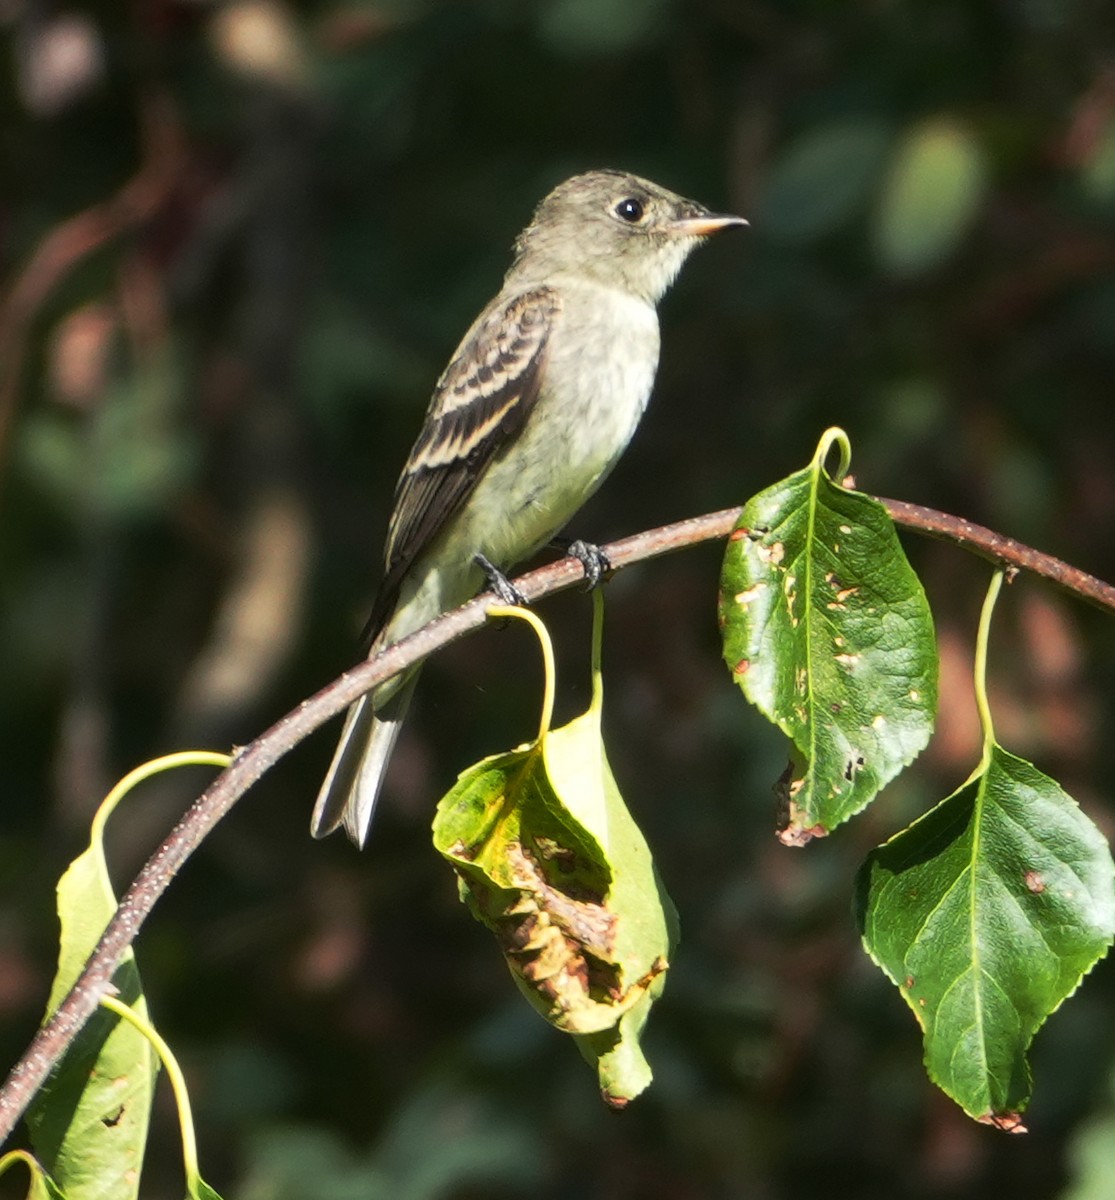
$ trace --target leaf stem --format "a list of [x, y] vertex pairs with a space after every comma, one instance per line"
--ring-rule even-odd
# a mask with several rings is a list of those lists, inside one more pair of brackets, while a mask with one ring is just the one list
[[103, 842], [104, 830], [108, 819], [125, 795], [141, 782], [156, 774], [182, 766], [205, 765], [225, 769], [232, 763], [232, 756], [218, 752], [198, 750], [173, 753], [145, 762], [128, 773], [110, 790], [96, 812], [91, 825], [91, 843]]
[[851, 447], [849, 438], [842, 428], [834, 426], [827, 429], [821, 436], [813, 461], [815, 467], [822, 470], [834, 444], [839, 446], [840, 458], [837, 471], [829, 477], [839, 486], [849, 472], [851, 461]]
[[987, 692], [986, 675], [989, 639], [992, 615], [1001, 589], [1005, 572], [1000, 569], [993, 574], [982, 608], [976, 642], [974, 668], [974, 691], [983, 737], [983, 754], [979, 772], [985, 768], [989, 760], [995, 740], [993, 722]]
[[43, 1178], [45, 1173], [41, 1165], [30, 1152], [22, 1149], [16, 1149], [5, 1154], [0, 1160], [0, 1175], [4, 1175], [14, 1163], [21, 1162], [27, 1166], [32, 1176], [32, 1188], [35, 1179]]
[[149, 1042], [158, 1054], [174, 1093], [178, 1109], [182, 1140], [184, 1168], [190, 1192], [195, 1191], [199, 1175], [196, 1137], [188, 1091], [184, 1075], [170, 1047], [153, 1026], [130, 1007], [110, 994], [100, 999], [101, 1006], [113, 1012], [137, 1029]]
[[544, 667], [544, 691], [538, 738], [539, 743], [549, 731], [552, 719], [554, 705], [556, 673], [552, 640], [544, 623], [536, 613], [520, 606], [491, 605], [487, 610], [488, 617], [505, 618], [516, 618], [524, 621], [532, 627], [539, 641]]
[[591, 651], [592, 698], [590, 707], [599, 713], [603, 707], [602, 648], [604, 613], [604, 603], [603, 590], [598, 587], [592, 592], [593, 606], [593, 617]]

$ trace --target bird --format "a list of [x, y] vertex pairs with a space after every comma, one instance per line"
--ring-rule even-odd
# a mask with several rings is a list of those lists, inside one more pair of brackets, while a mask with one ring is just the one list
[[[499, 591], [506, 571], [552, 541], [603, 481], [627, 446], [648, 404], [657, 368], [660, 342], [657, 306], [692, 251], [713, 233], [749, 223], [739, 216], [719, 214], [634, 174], [607, 168], [567, 178], [544, 197], [514, 244], [512, 262], [499, 291], [470, 326], [435, 386], [425, 419], [397, 483], [384, 552], [385, 571], [365, 633], [371, 656], [476, 595], [485, 579]], [[352, 703], [312, 814], [311, 834], [320, 839], [342, 826], [356, 846], [364, 847], [390, 755], [420, 673], [416, 665]], [[586, 576], [599, 575], [601, 561], [586, 549]]]

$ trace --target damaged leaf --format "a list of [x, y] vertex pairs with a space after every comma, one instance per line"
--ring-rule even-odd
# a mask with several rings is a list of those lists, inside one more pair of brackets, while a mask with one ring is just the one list
[[602, 694], [597, 673], [594, 700], [588, 711], [561, 729], [544, 732], [537, 741], [483, 761], [466, 771], [439, 805], [434, 824], [434, 844], [456, 869], [462, 897], [476, 918], [492, 931], [516, 982], [530, 1003], [555, 1027], [576, 1036], [583, 1055], [596, 1066], [605, 1100], [620, 1107], [649, 1084], [650, 1071], [638, 1043], [651, 1004], [662, 988], [676, 934], [676, 916], [654, 868], [646, 842], [622, 800], [608, 764], [600, 729]]
[[776, 788], [781, 800], [780, 838], [796, 846], [825, 834], [866, 806], [925, 746], [932, 731], [936, 704], [936, 648], [931, 614], [921, 585], [904, 555], [888, 512], [869, 496], [834, 484], [822, 465], [834, 441], [846, 442], [841, 431], [828, 431], [811, 465], [749, 500], [729, 541], [722, 572], [719, 611], [725, 661], [746, 697], [792, 740], [792, 766]]

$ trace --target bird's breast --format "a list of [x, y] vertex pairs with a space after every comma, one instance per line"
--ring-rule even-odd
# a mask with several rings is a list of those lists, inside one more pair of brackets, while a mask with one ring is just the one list
[[658, 363], [659, 335], [656, 312], [650, 305], [609, 289], [585, 287], [565, 290], [559, 322], [551, 334], [539, 398], [518, 442], [492, 464], [479, 486], [514, 499], [504, 510], [504, 522], [484, 552], [495, 562], [511, 563], [532, 553], [562, 529], [608, 474], [628, 444], [646, 408]]

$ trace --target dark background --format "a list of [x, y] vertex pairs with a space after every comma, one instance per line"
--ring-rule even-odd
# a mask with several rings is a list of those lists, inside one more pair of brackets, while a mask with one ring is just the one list
[[[375, 583], [391, 491], [439, 369], [508, 264], [510, 243], [540, 196], [569, 173], [603, 165], [628, 168], [754, 223], [696, 255], [662, 309], [663, 353], [654, 403], [630, 453], [575, 526], [597, 541], [735, 503], [806, 462], [826, 425], [849, 430], [861, 487], [960, 513], [1115, 578], [1115, 18], [1105, 0], [786, 0], [575, 0], [288, 4], [152, 0], [79, 6], [8, 0], [0, 5], [0, 720], [0, 1059], [12, 1063], [41, 1015], [54, 956], [53, 888], [104, 790], [135, 763], [176, 748], [243, 744], [350, 663]], [[545, 1198], [1102, 1197], [1115, 1196], [1115, 974], [1103, 963], [1035, 1042], [1031, 1134], [1015, 1138], [971, 1123], [925, 1080], [916, 1022], [860, 948], [850, 912], [853, 873], [865, 852], [964, 780], [979, 754], [968, 672], [987, 566], [948, 546], [906, 538], [937, 617], [943, 671], [939, 731], [928, 753], [859, 820], [802, 852], [775, 844], [772, 784], [786, 760], [782, 738], [744, 705], [719, 660], [715, 618], [717, 546], [626, 571], [608, 590], [606, 733], [614, 769], [681, 913], [683, 941], [646, 1039], [656, 1083], [621, 1116], [606, 1111], [576, 1050], [520, 1001], [490, 940], [468, 917], [427, 835], [434, 804], [463, 766], [532, 735], [539, 703], [537, 654], [528, 632], [483, 631], [429, 666], [367, 853], [307, 838], [308, 816], [336, 729], [321, 732], [274, 769], [209, 840], [159, 907], [137, 946], [155, 1017], [190, 1074], [206, 1177], [238, 1200]], [[1002, 600], [992, 646], [992, 692], [1000, 740], [1053, 775], [1110, 831], [1115, 640], [1110, 620], [1034, 581], [1018, 580]], [[145, 789], [113, 821], [112, 852], [123, 884], [206, 778], [197, 770]], [[542, 606], [559, 642], [561, 720], [586, 704], [588, 601], [573, 593]], [[143, 1196], [181, 1196], [177, 1137], [168, 1098], [160, 1097]]]

